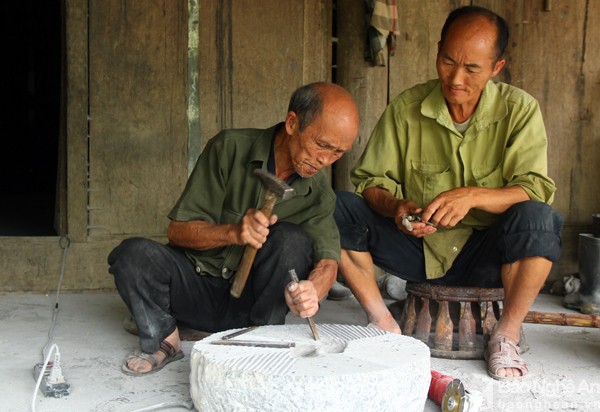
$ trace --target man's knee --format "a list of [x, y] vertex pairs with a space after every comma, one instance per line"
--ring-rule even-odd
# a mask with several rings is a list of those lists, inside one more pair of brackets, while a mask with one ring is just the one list
[[271, 227], [267, 242], [268, 242], [270, 246], [277, 248], [283, 248], [283, 250], [293, 250], [295, 249], [301, 251], [311, 250], [311, 242], [306, 232], [298, 225], [287, 222], [279, 222]]
[[359, 196], [352, 192], [346, 191], [335, 191], [336, 199], [336, 204], [339, 205], [343, 205], [355, 202], [357, 198], [361, 200], [360, 196]]
[[287, 222], [279, 222], [271, 227], [267, 242], [258, 251], [253, 264], [253, 269], [252, 276], [256, 285], [260, 285], [259, 289], [264, 288], [273, 282], [289, 282], [288, 270], [292, 268], [296, 270], [297, 274], [300, 279], [306, 279], [308, 275], [308, 271], [312, 264], [312, 242], [304, 230], [297, 225]]
[[505, 233], [505, 262], [513, 262], [522, 258], [539, 256], [544, 257], [553, 262], [557, 261], [561, 253], [561, 232], [564, 219], [561, 214], [555, 211], [547, 204], [535, 201], [525, 201], [512, 206], [506, 213], [504, 225]]
[[524, 231], [545, 231], [552, 232], [556, 234], [560, 234], [564, 220], [561, 214], [552, 209], [552, 207], [545, 203], [531, 200], [518, 203], [514, 205], [506, 212], [507, 216], [508, 229], [513, 232]]
[[108, 257], [109, 271], [113, 275], [117, 276], [131, 267], [142, 267], [144, 263], [150, 261], [152, 255], [156, 254], [158, 249], [164, 246], [155, 241], [146, 238], [134, 237], [125, 240], [111, 251]]
[[343, 223], [351, 222], [356, 210], [358, 210], [364, 206], [364, 199], [352, 192], [344, 191], [336, 191], [336, 208], [334, 213], [334, 217], [338, 224]]
[[342, 249], [346, 249], [363, 252], [368, 250], [368, 224], [371, 220], [372, 214], [369, 207], [363, 198], [352, 192], [342, 191], [336, 191], [336, 208], [334, 214], [334, 218], [339, 230]]

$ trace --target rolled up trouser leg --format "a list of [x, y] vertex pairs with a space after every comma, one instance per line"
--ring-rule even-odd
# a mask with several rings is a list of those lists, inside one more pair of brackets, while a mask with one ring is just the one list
[[170, 283], [172, 274], [176, 271], [194, 270], [189, 261], [182, 252], [148, 239], [140, 238], [131, 238], [124, 241], [111, 252], [108, 258], [109, 270], [115, 277], [115, 284], [120, 295], [136, 321], [139, 333], [140, 347], [142, 351], [149, 353], [157, 352], [161, 342], [176, 329], [176, 321], [170, 313]]

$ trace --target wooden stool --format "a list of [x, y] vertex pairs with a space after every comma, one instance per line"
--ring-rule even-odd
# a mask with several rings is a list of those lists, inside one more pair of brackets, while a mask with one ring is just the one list
[[[431, 356], [439, 358], [458, 359], [482, 359], [485, 345], [501, 313], [501, 306], [504, 297], [503, 288], [490, 288], [443, 286], [426, 283], [407, 282], [406, 286], [407, 298], [402, 313], [400, 324], [404, 335], [412, 336], [426, 343], [430, 348]], [[523, 350], [523, 334], [521, 333], [521, 345]]]

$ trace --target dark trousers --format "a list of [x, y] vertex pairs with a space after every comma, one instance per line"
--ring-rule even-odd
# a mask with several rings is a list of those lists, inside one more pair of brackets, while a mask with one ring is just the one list
[[290, 281], [288, 270], [294, 268], [300, 280], [306, 279], [313, 264], [311, 258], [311, 243], [305, 232], [297, 226], [286, 222], [280, 222], [270, 228], [270, 233], [266, 242], [258, 251], [242, 295], [237, 299], [230, 295], [231, 281], [204, 273], [198, 275], [193, 264], [182, 249], [143, 238], [132, 238], [124, 241], [109, 254], [108, 261], [118, 291], [135, 319], [139, 332], [141, 351], [152, 353], [158, 350], [161, 341], [174, 332], [177, 323], [195, 329], [210, 332], [255, 325], [284, 324], [288, 309], [284, 296], [284, 288]]
[[[428, 281], [436, 284], [456, 286], [502, 287], [500, 271], [503, 264], [510, 263], [528, 257], [543, 257], [553, 262], [557, 262], [561, 252], [561, 241], [560, 234], [563, 223], [563, 216], [555, 211], [547, 204], [535, 201], [525, 201], [514, 205], [501, 215], [490, 228], [483, 230], [474, 230], [472, 234], [447, 273], [441, 278]], [[425, 274], [425, 263], [422, 240], [403, 233], [397, 228], [393, 219], [384, 217], [373, 211], [362, 197], [350, 192], [338, 192], [335, 219], [340, 231], [342, 248], [357, 251], [369, 251], [376, 265], [391, 274], [410, 281], [421, 282], [427, 281]]]

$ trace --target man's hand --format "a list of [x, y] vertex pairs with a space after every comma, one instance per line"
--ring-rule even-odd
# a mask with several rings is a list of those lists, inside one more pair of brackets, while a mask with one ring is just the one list
[[[362, 195], [372, 209], [383, 216], [393, 218], [398, 229], [405, 233], [419, 238], [433, 233], [436, 231], [435, 227], [423, 223], [415, 222], [412, 225], [412, 230], [409, 230], [402, 224], [403, 216], [422, 212], [422, 208], [413, 201], [406, 199], [397, 199], [391, 193], [385, 189], [377, 187], [371, 187], [363, 191]], [[426, 222], [428, 220], [422, 219]]]
[[440, 193], [425, 209], [422, 216], [423, 220], [431, 222], [437, 226], [448, 228], [456, 226], [467, 214], [473, 206], [474, 202], [473, 195], [473, 188], [466, 187], [462, 187]]
[[250, 245], [256, 249], [260, 249], [267, 239], [269, 232], [269, 227], [277, 222], [277, 216], [272, 214], [269, 220], [260, 210], [253, 209], [249, 209], [244, 216], [239, 225], [239, 229], [237, 237], [238, 239], [238, 244], [245, 245]]
[[405, 233], [413, 236], [419, 238], [435, 233], [436, 229], [435, 226], [426, 224], [427, 220], [423, 218], [423, 222], [418, 222], [416, 221], [410, 222], [410, 226], [406, 224], [406, 217], [412, 215], [420, 213], [422, 210], [413, 200], [399, 200], [397, 208], [394, 215], [394, 220], [398, 229]]
[[290, 282], [287, 286], [284, 293], [287, 304], [293, 314], [300, 317], [305, 318], [313, 316], [317, 313], [319, 306], [319, 302], [317, 292], [312, 281], [308, 280], [303, 280], [298, 283], [296, 282]]

